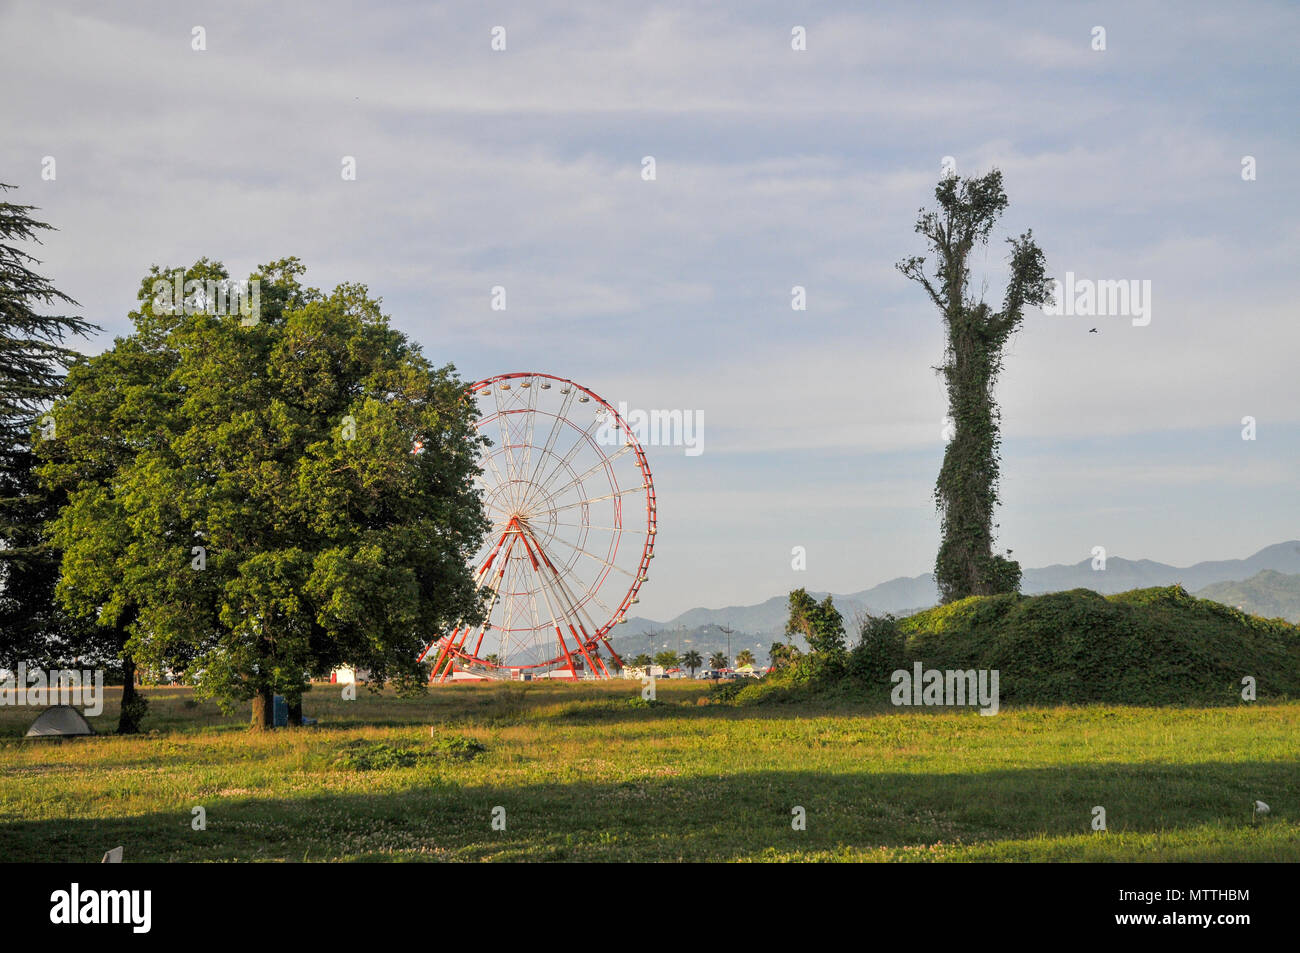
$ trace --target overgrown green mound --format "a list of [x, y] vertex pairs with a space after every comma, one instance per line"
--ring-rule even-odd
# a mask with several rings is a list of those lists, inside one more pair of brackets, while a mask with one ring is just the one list
[[1031, 703], [1105, 702], [1127, 704], [1178, 704], [1240, 700], [1245, 675], [1255, 677], [1259, 697], [1300, 696], [1300, 629], [1282, 619], [1264, 620], [1212, 601], [1195, 598], [1179, 586], [1135, 590], [1106, 597], [1085, 589], [1027, 597], [1012, 594], [969, 598], [915, 614], [897, 622], [907, 665], [920, 661], [929, 669], [999, 669], [1001, 698], [1006, 702]]
[[896, 620], [889, 616], [866, 620], [857, 645], [840, 657], [806, 656], [757, 685], [734, 692], [735, 704], [790, 701], [817, 696], [848, 694], [888, 704], [894, 671], [912, 672], [919, 661], [925, 670], [998, 670], [1001, 703], [1038, 704], [1107, 703], [1133, 705], [1222, 704], [1242, 702], [1243, 678], [1253, 676], [1258, 700], [1300, 697], [1300, 628], [1282, 619], [1264, 619], [1189, 594], [1180, 586], [1141, 589], [1105, 597], [1086, 588], [1035, 596], [1011, 594], [971, 597]]

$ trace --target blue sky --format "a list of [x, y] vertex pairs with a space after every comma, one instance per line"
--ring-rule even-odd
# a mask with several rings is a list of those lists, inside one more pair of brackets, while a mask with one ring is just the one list
[[[540, 370], [579, 380], [616, 404], [702, 413], [705, 452], [648, 447], [660, 501], [657, 558], [637, 614], [664, 619], [690, 607], [756, 602], [795, 586], [846, 592], [930, 569], [939, 531], [930, 495], [943, 450], [944, 392], [930, 369], [943, 358], [940, 317], [892, 265], [923, 250], [911, 227], [950, 155], [963, 175], [1001, 167], [1012, 204], [975, 270], [1000, 302], [1005, 236], [1033, 227], [1053, 274], [1152, 282], [1152, 322], [1030, 314], [1010, 347], [1001, 388], [1005, 438], [1001, 542], [1028, 566], [1082, 560], [1096, 544], [1116, 555], [1182, 564], [1240, 556], [1300, 533], [1300, 340], [1296, 300], [1299, 198], [1295, 48], [1300, 12], [1290, 5], [970, 4], [699, 4], [660, 9], [629, 3], [384, 4], [378, 10], [325, 2], [298, 13], [242, 3], [0, 4], [0, 30], [7, 38], [0, 122], [0, 177], [61, 230], [44, 247], [45, 270], [107, 333], [120, 333], [147, 266], [218, 257], [238, 276], [275, 257], [299, 255], [316, 286], [359, 280], [383, 297], [393, 322], [470, 380], [512, 370]], [[808, 310], [791, 311], [791, 286], [807, 288]], [[791, 570], [791, 547], [807, 547], [807, 571]], [[1257, 418], [1258, 440], [1239, 439], [1244, 415]], [[507, 312], [489, 309], [495, 285], [507, 288]], [[791, 27], [806, 27], [807, 50], [791, 50]], [[506, 27], [506, 51], [491, 51], [491, 28]], [[1256, 157], [1257, 180], [1241, 180], [1242, 156]], [[340, 178], [343, 155], [357, 158], [356, 181]], [[42, 157], [55, 156], [57, 179], [41, 180]], [[193, 27], [205, 28], [207, 50], [191, 49]], [[645, 155], [655, 156], [657, 179], [641, 179]], [[1092, 50], [1093, 27], [1106, 28], [1106, 50]]]

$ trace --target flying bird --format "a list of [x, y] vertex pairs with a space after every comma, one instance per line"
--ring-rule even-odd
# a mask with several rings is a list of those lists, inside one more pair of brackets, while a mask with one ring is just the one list
[[1094, 327], [1095, 328], [1090, 329], [1089, 333], [1098, 333], [1098, 329]]

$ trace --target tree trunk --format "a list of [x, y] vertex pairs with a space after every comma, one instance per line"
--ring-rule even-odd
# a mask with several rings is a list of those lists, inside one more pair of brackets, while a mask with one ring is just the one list
[[273, 725], [274, 710], [273, 701], [273, 693], [268, 689], [263, 689], [253, 696], [252, 703], [250, 729], [257, 731], [271, 729]]
[[993, 589], [986, 570], [992, 558], [992, 519], [997, 497], [998, 463], [997, 458], [998, 424], [991, 391], [996, 364], [983, 350], [984, 344], [965, 327], [950, 332], [950, 360], [944, 371], [949, 395], [949, 412], [956, 430], [946, 449], [936, 489], [943, 527], [942, 540], [936, 563], [936, 578], [943, 604], [972, 595], [987, 594]]
[[299, 727], [302, 725], [303, 711], [303, 706], [301, 696], [297, 699], [288, 701], [288, 727]]
[[140, 732], [140, 725], [147, 706], [147, 701], [136, 690], [135, 682], [137, 669], [133, 659], [128, 653], [122, 656], [123, 666], [123, 685], [117, 734], [132, 734]]

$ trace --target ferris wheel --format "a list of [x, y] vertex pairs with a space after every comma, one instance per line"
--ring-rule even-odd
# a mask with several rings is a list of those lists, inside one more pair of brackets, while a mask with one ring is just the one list
[[490, 529], [482, 548], [473, 559], [477, 586], [488, 591], [484, 621], [460, 626], [427, 646], [420, 659], [433, 658], [431, 680], [440, 682], [459, 677], [524, 677], [607, 678], [622, 662], [607, 640], [614, 627], [623, 622], [647, 576], [656, 534], [656, 495], [644, 450], [617, 411], [591, 390], [567, 379], [537, 372], [515, 372], [473, 383], [468, 392], [478, 405], [478, 432], [491, 442], [481, 450], [479, 484]]

